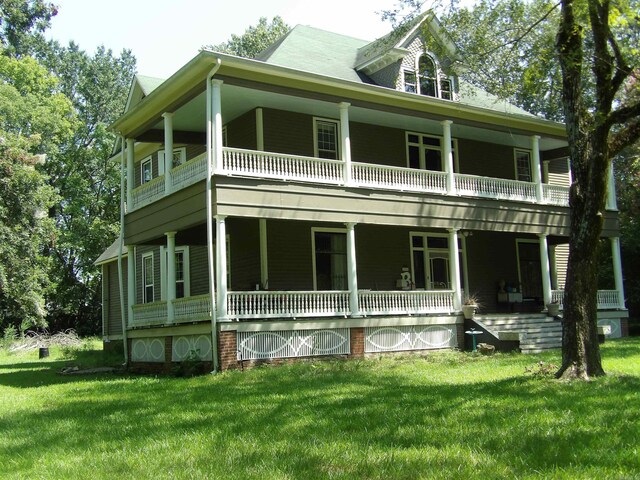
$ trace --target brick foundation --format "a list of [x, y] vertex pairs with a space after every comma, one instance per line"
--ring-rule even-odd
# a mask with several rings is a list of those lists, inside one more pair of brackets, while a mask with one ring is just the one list
[[237, 351], [237, 331], [223, 331], [218, 333], [219, 365], [221, 371], [238, 368]]
[[621, 334], [622, 337], [628, 337], [629, 335], [629, 319], [627, 318], [621, 318], [620, 320]]
[[351, 352], [349, 356], [352, 358], [360, 358], [364, 357], [365, 350], [364, 345], [364, 327], [355, 327], [350, 329], [350, 344]]

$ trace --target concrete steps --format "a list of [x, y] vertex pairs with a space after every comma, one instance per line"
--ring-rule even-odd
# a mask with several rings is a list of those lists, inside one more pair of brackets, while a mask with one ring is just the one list
[[475, 320], [482, 325], [497, 338], [507, 337], [505, 336], [513, 337], [514, 334], [518, 335], [520, 340], [520, 350], [524, 353], [540, 353], [549, 350], [561, 348], [562, 338], [562, 326], [560, 322], [543, 314], [509, 314], [505, 315], [477, 315]]

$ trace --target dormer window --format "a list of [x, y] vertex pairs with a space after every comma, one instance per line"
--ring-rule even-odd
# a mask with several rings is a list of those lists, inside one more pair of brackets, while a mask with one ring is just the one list
[[404, 91], [432, 97], [438, 97], [449, 100], [453, 100], [453, 88], [451, 80], [440, 72], [434, 59], [429, 54], [421, 54], [417, 60], [415, 70], [409, 70], [407, 69], [403, 71], [403, 85]]

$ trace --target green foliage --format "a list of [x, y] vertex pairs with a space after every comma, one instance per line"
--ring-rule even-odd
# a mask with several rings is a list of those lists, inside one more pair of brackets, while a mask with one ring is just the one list
[[8, 349], [18, 337], [18, 331], [14, 325], [8, 325], [4, 328], [2, 339], [0, 345], [1, 348]]
[[232, 34], [231, 39], [220, 44], [204, 46], [204, 49], [214, 50], [223, 53], [227, 53], [247, 58], [254, 58], [260, 53], [275, 42], [281, 37], [289, 32], [290, 28], [280, 16], [275, 16], [269, 24], [267, 17], [261, 17], [256, 26], [251, 26], [241, 35]]
[[19, 55], [29, 54], [35, 42], [41, 40], [41, 34], [50, 24], [51, 18], [57, 14], [57, 8], [54, 4], [40, 0], [0, 0], [0, 47], [8, 49], [12, 54]]
[[558, 352], [541, 355], [499, 354], [489, 357], [450, 352], [352, 361], [315, 361], [191, 378], [113, 375], [61, 376], [56, 373], [70, 361], [53, 348], [48, 360], [37, 360], [37, 351], [27, 356], [0, 356], [0, 414], [4, 433], [0, 461], [4, 478], [209, 478], [240, 479], [305, 478], [360, 479], [417, 479], [424, 478], [475, 479], [521, 478], [546, 479], [636, 478], [640, 463], [637, 449], [640, 436], [640, 341], [636, 339], [608, 341], [602, 346], [605, 365], [612, 375], [588, 383], [556, 381], [524, 374], [525, 367], [541, 359], [546, 364], [559, 362]]
[[54, 242], [53, 224], [45, 214], [56, 199], [54, 191], [47, 183], [47, 178], [42, 171], [43, 154], [49, 156], [57, 153], [59, 144], [69, 138], [76, 123], [71, 104], [65, 96], [57, 91], [57, 81], [31, 57], [17, 59], [4, 56], [0, 51], [0, 328], [11, 324], [24, 329], [34, 325], [45, 325], [45, 297], [50, 283], [47, 275], [49, 267], [48, 250]]

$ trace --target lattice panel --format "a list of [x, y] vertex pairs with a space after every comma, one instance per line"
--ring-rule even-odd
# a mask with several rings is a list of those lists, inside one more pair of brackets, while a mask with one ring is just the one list
[[348, 327], [338, 329], [302, 330], [264, 332], [238, 332], [237, 336], [238, 348], [238, 359], [248, 360], [253, 359], [264, 359], [344, 354], [350, 354], [350, 340]]
[[190, 335], [188, 336], [174, 336], [172, 345], [172, 361], [177, 362], [188, 360], [212, 361], [211, 337], [207, 335]]
[[165, 338], [138, 338], [132, 340], [131, 357], [131, 361], [136, 362], [165, 362]]
[[370, 353], [396, 351], [421, 350], [431, 349], [450, 348], [457, 346], [456, 329], [455, 325], [433, 325], [429, 326], [400, 326], [378, 327], [369, 327], [365, 328], [365, 352]]
[[611, 333], [606, 338], [620, 338], [622, 333], [621, 328], [621, 324], [620, 319], [603, 319], [598, 321], [598, 326], [607, 326], [607, 325], [611, 327]]

